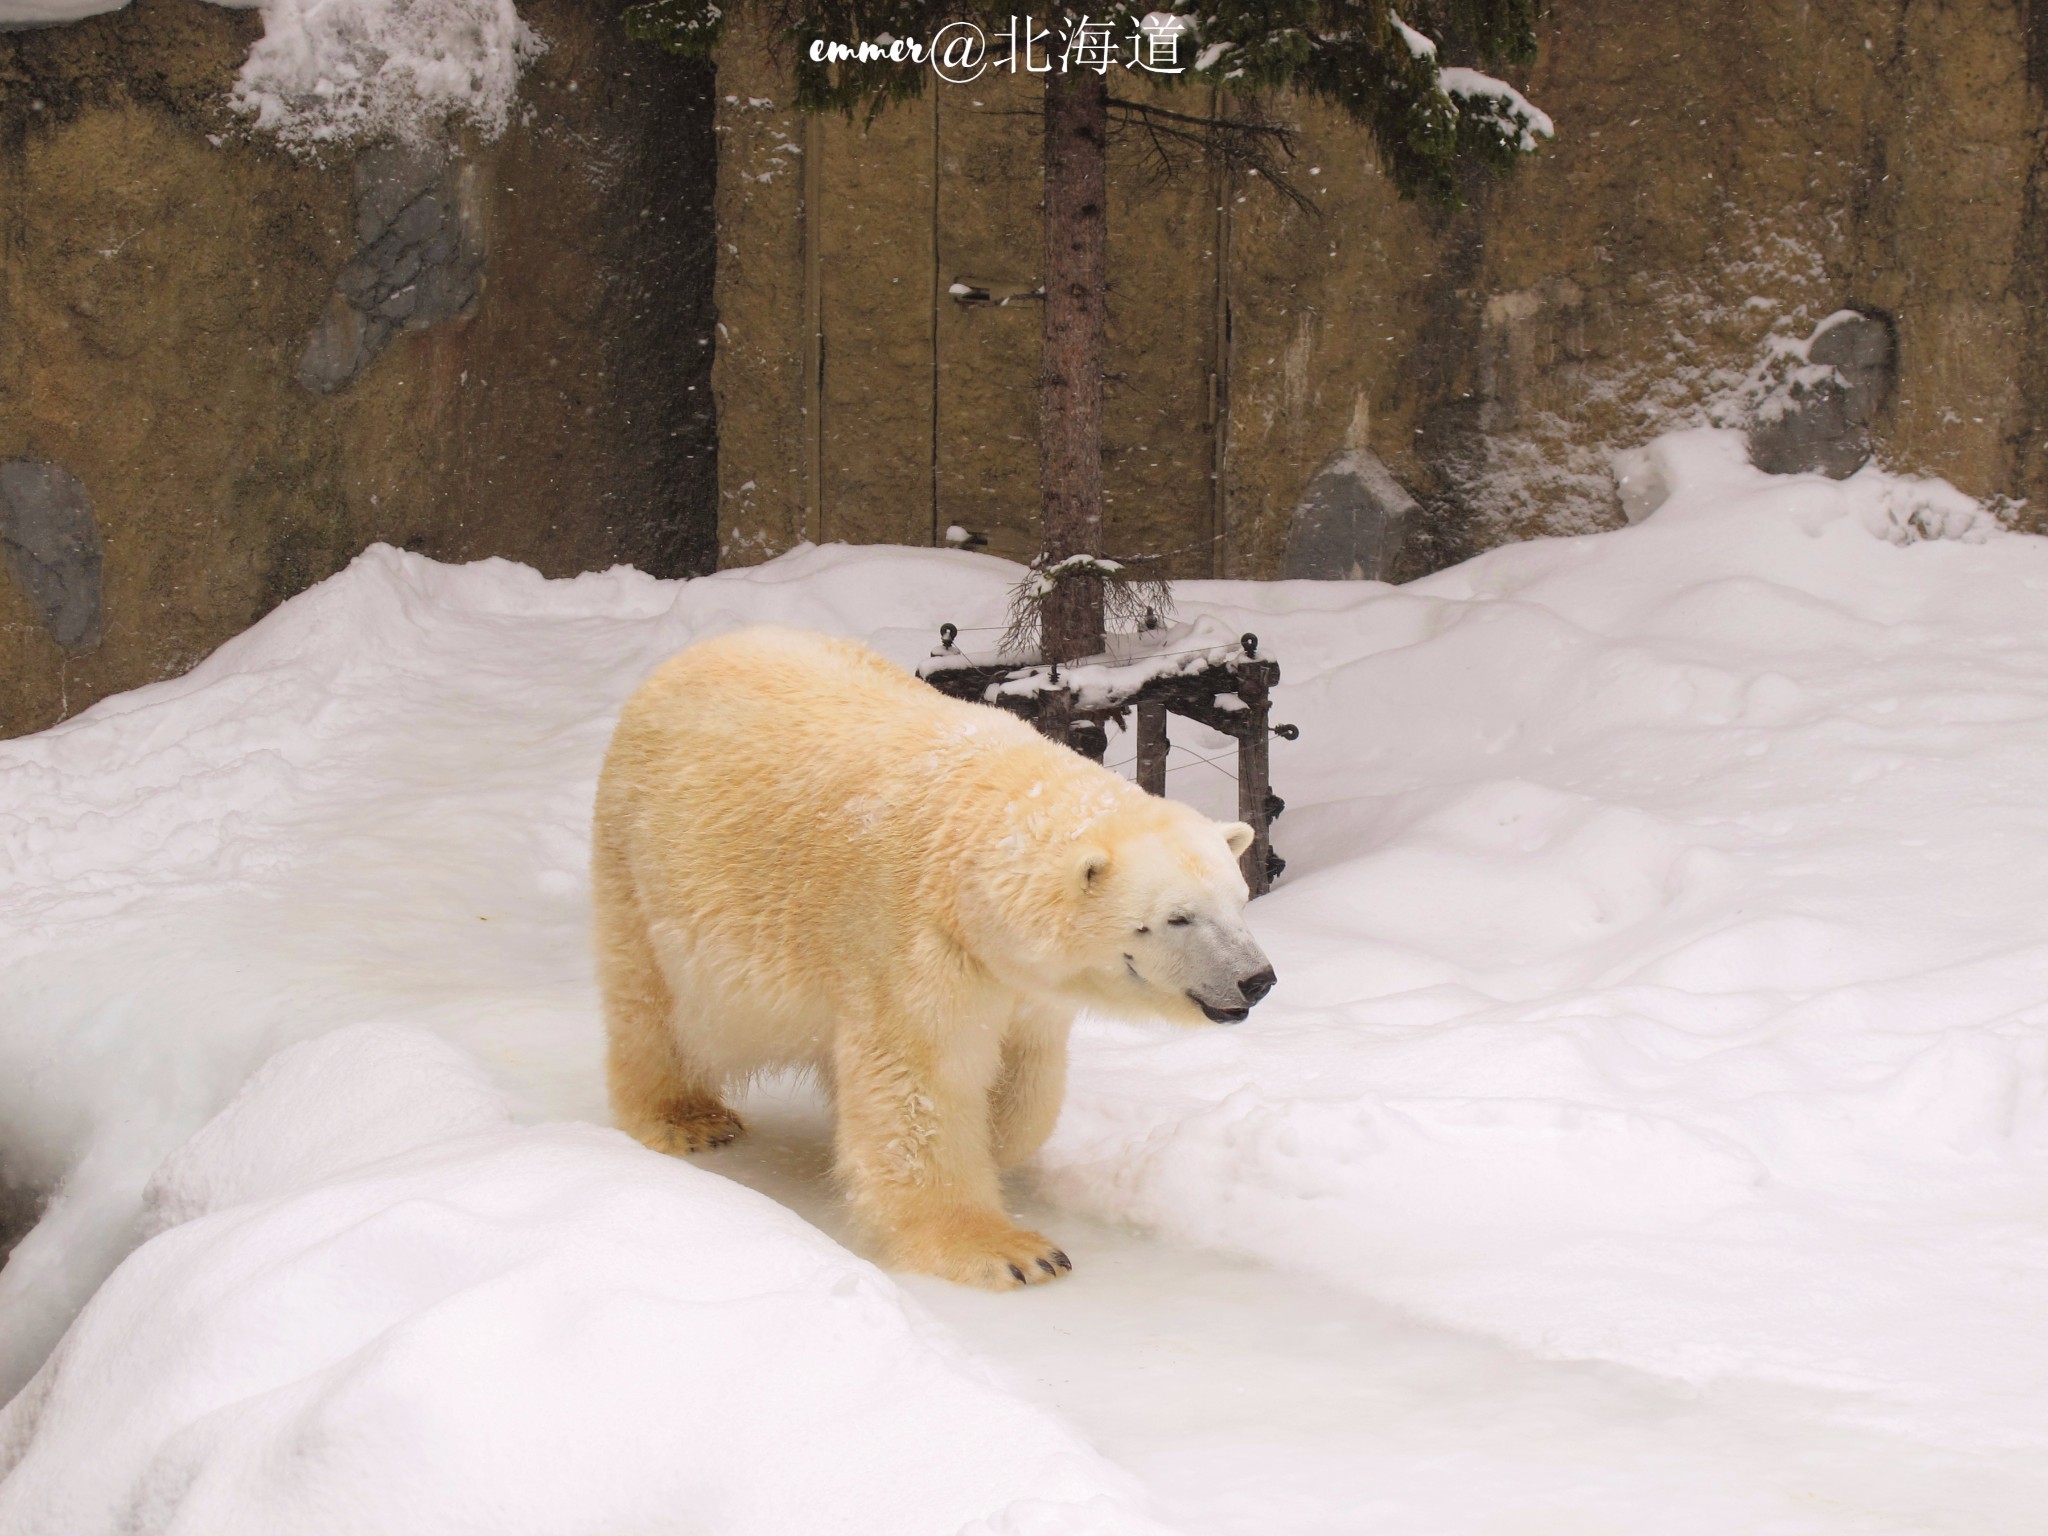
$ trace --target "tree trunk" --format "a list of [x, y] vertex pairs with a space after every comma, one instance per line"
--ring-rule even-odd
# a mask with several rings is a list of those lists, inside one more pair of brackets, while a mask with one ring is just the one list
[[[1105, 346], [1107, 265], [1106, 79], [1084, 70], [1049, 74], [1046, 79], [1044, 138], [1044, 290], [1041, 401], [1042, 560], [1047, 566], [1076, 555], [1102, 556], [1102, 386]], [[1101, 577], [1092, 571], [1059, 580], [1042, 606], [1042, 635], [1047, 659], [1065, 662], [1100, 653], [1103, 647], [1103, 599]]]

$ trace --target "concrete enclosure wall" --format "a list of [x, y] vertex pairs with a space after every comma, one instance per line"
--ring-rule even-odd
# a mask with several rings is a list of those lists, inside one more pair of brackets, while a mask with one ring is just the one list
[[710, 402], [714, 73], [626, 40], [613, 6], [527, 0], [521, 10], [549, 43], [521, 86], [522, 112], [498, 143], [332, 152], [316, 164], [287, 156], [226, 111], [225, 98], [261, 18], [193, 0], [137, 0], [127, 9], [61, 28], [0, 34], [0, 555], [0, 735], [39, 729], [107, 693], [178, 673], [273, 606], [381, 539], [450, 560], [506, 555], [558, 575], [627, 561], [667, 575], [709, 570], [714, 560], [715, 424]]
[[[1416, 574], [1505, 539], [1608, 527], [1622, 521], [1608, 455], [1674, 425], [1740, 419], [1762, 347], [1848, 305], [1879, 312], [1896, 327], [1898, 378], [1874, 425], [1882, 459], [2032, 506], [2006, 508], [2023, 525], [2048, 506], [2048, 434], [2041, 81], [2048, 27], [2016, 0], [1729, 0], [1574, 0], [1543, 23], [1539, 62], [1520, 84], [1557, 119], [1558, 139], [1508, 181], [1474, 185], [1469, 208], [1452, 214], [1399, 201], [1377, 170], [1363, 132], [1309, 100], [1281, 100], [1275, 115], [1298, 132], [1292, 176], [1317, 208], [1307, 215], [1256, 183], [1193, 167], [1162, 181], [1135, 139], [1113, 149], [1111, 367], [1107, 412], [1110, 554], [1172, 551], [1177, 574], [1276, 575], [1317, 471], [1376, 457], [1417, 505], [1395, 574]], [[720, 59], [720, 557], [761, 560], [803, 538], [929, 541], [950, 523], [988, 534], [995, 552], [1023, 556], [1035, 548], [1035, 351], [1039, 176], [1032, 82], [998, 79], [937, 89], [866, 124], [791, 114], [786, 77], [756, 43], [737, 40]], [[1179, 111], [1209, 108], [1205, 91], [1162, 96]], [[954, 285], [987, 290], [989, 302], [959, 302]]]
[[[261, 17], [188, 0], [144, 0], [68, 27], [0, 35], [0, 734], [41, 728], [107, 693], [173, 674], [377, 538], [455, 560], [500, 553], [557, 574], [626, 560], [667, 575], [765, 559], [806, 538], [931, 543], [957, 523], [1013, 558], [1035, 549], [1039, 151], [1029, 79], [941, 87], [866, 124], [794, 115], [784, 71], [743, 34], [710, 70], [626, 41], [613, 4], [528, 0], [522, 10], [547, 40], [503, 139], [292, 159], [226, 112], [227, 92]], [[1399, 201], [1358, 130], [1310, 101], [1272, 105], [1297, 136], [1291, 175], [1316, 211], [1197, 163], [1164, 175], [1137, 137], [1113, 149], [1108, 552], [1164, 556], [1171, 575], [1276, 576], [1313, 560], [1353, 574], [1412, 576], [1504, 539], [1613, 526], [1621, 517], [1608, 456], [1675, 424], [1742, 418], [1761, 348], [1848, 304], [1885, 318], [1898, 366], [1870, 429], [1888, 464], [1945, 475], [2031, 528], [2048, 501], [2048, 198], [2043, 195], [2048, 22], [2020, 0], [1576, 0], [1547, 19], [1526, 90], [1558, 120], [1557, 142], [1454, 214]], [[1176, 111], [1215, 110], [1204, 90], [1159, 92]], [[1403, 536], [1366, 528], [1362, 508], [1392, 509]]]

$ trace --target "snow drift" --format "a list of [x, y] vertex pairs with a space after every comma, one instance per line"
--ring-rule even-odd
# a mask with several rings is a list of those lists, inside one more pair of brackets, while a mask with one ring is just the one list
[[418, 1032], [365, 1024], [283, 1051], [158, 1174], [149, 1205], [171, 1228], [136, 1252], [100, 1290], [37, 1381], [0, 1413], [0, 1532], [494, 1532], [953, 1533], [978, 1520], [1141, 1535], [1120, 1477], [1052, 1418], [1000, 1388], [908, 1306], [892, 1281], [771, 1202], [715, 1175], [653, 1157], [619, 1133], [585, 1125], [514, 1129], [502, 1101], [458, 1050]]

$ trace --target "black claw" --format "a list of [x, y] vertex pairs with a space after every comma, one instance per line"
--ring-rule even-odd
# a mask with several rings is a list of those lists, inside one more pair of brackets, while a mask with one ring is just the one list
[[1010, 1274], [1020, 1284], [1025, 1283], [1026, 1277], [1022, 1269], [1014, 1263], [1008, 1266]]
[[1059, 1272], [1055, 1268], [1054, 1264], [1043, 1258], [1036, 1261], [1039, 1268], [1049, 1275], [1055, 1275]]
[[1073, 1267], [1070, 1259], [1063, 1251], [1055, 1250], [1052, 1255], [1053, 1259], [1063, 1271], [1071, 1271]]

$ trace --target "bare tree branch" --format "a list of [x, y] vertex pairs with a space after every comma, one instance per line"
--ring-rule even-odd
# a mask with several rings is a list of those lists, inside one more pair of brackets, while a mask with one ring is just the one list
[[1234, 173], [1243, 172], [1263, 177], [1288, 203], [1317, 218], [1322, 212], [1293, 180], [1285, 168], [1297, 155], [1293, 131], [1284, 125], [1266, 121], [1252, 104], [1246, 117], [1220, 118], [1183, 113], [1146, 103], [1111, 96], [1108, 103], [1111, 128], [1124, 131], [1120, 136], [1141, 135], [1146, 160], [1154, 176], [1163, 182], [1174, 179], [1190, 155]]

